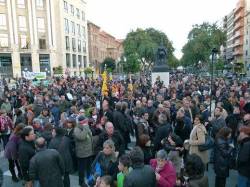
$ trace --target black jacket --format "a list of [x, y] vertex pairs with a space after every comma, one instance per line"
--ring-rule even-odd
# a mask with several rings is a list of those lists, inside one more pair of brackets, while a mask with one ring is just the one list
[[35, 146], [34, 142], [30, 142], [23, 140], [22, 140], [19, 146], [19, 159], [20, 165], [24, 180], [29, 181], [29, 164], [30, 160], [35, 154]]
[[226, 140], [220, 138], [218, 139], [217, 139], [215, 143], [214, 154], [214, 168], [216, 175], [216, 176], [223, 177], [227, 177], [229, 176], [229, 172], [230, 160], [232, 156], [232, 153], [233, 149]]
[[[118, 150], [120, 156], [121, 155], [123, 154], [125, 150], [125, 146], [123, 138], [119, 132], [120, 131], [114, 131], [113, 136], [112, 134], [111, 140], [114, 142], [116, 150], [117, 152]], [[105, 141], [109, 139], [109, 137], [106, 131], [105, 131], [99, 135], [99, 138], [97, 144], [97, 151], [98, 151], [102, 150], [103, 146], [103, 144]]]
[[30, 163], [30, 167], [29, 171], [30, 171], [29, 175], [31, 180], [37, 180], [38, 178], [41, 187], [61, 187], [63, 186], [63, 182], [62, 177], [64, 174], [64, 165], [63, 160], [58, 151], [57, 151], [53, 149], [42, 149], [37, 152], [35, 156], [31, 159]]
[[49, 149], [56, 149], [60, 154], [61, 155], [64, 162], [65, 170], [65, 172], [70, 173], [73, 171], [73, 163], [71, 153], [72, 148], [70, 147], [72, 146], [70, 138], [66, 136], [56, 136], [56, 137], [52, 139], [49, 145]]
[[142, 164], [140, 165], [133, 166], [133, 170], [125, 177], [124, 183], [124, 187], [156, 187], [156, 178], [155, 173], [151, 167], [147, 165]]
[[250, 137], [243, 139], [240, 144], [239, 150], [237, 163], [238, 169], [239, 174], [244, 176], [250, 178]]
[[154, 140], [154, 147], [156, 151], [162, 148], [161, 141], [163, 139], [169, 136], [169, 135], [171, 131], [171, 125], [169, 124], [165, 124], [161, 126], [157, 129], [156, 134]]
[[211, 121], [212, 130], [212, 134], [211, 134], [213, 138], [215, 138], [217, 133], [218, 133], [220, 129], [226, 126], [226, 123], [224, 119], [222, 118], [224, 117], [220, 117]]

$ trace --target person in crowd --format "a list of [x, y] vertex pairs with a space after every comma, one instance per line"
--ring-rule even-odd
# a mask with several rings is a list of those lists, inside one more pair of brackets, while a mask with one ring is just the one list
[[118, 151], [121, 156], [123, 154], [125, 150], [125, 146], [123, 138], [119, 132], [119, 131], [114, 130], [114, 127], [112, 123], [111, 122], [107, 122], [105, 125], [105, 130], [99, 135], [99, 139], [97, 143], [97, 150], [101, 150], [101, 148], [103, 144], [106, 140], [110, 139], [114, 142], [116, 150]]
[[45, 124], [44, 128], [40, 135], [42, 136], [40, 137], [42, 137], [46, 140], [47, 144], [47, 146], [50, 142], [52, 138], [53, 125], [49, 123], [47, 124]]
[[[9, 139], [9, 140], [5, 148], [5, 158], [7, 158], [9, 163], [9, 169], [11, 173], [12, 177], [12, 179], [14, 182], [18, 182], [19, 180], [17, 178], [22, 179], [22, 174], [18, 158], [18, 148], [21, 141], [21, 137], [20, 136], [22, 131], [25, 126], [24, 124], [18, 124], [15, 128]], [[18, 178], [17, 177], [15, 170], [15, 166], [17, 168], [18, 172]]]
[[240, 134], [238, 139], [239, 143], [239, 150], [237, 159], [238, 173], [238, 181], [237, 183], [239, 187], [249, 187], [250, 185], [250, 166], [249, 168], [250, 162], [250, 127], [248, 126], [244, 126], [239, 129]]
[[[99, 175], [99, 177], [101, 176], [108, 175], [112, 176], [113, 180], [115, 180], [118, 172], [118, 155], [119, 153], [115, 151], [115, 145], [113, 141], [109, 139], [110, 140], [106, 140], [103, 144], [103, 150], [99, 152], [92, 164], [91, 169], [91, 173], [95, 176]], [[98, 164], [101, 170], [100, 173], [97, 173], [96, 168]]]
[[125, 178], [132, 169], [130, 166], [131, 166], [131, 160], [129, 156], [130, 155], [125, 154], [123, 155], [119, 158], [119, 166], [118, 164], [119, 173], [117, 175], [117, 187], [123, 187], [124, 185], [124, 180]]
[[155, 187], [157, 182], [156, 181], [156, 175], [154, 171], [150, 166], [146, 165], [144, 165], [144, 156], [142, 151], [139, 147], [135, 147], [131, 150], [130, 155], [131, 161], [133, 170], [127, 175], [124, 181], [124, 187], [146, 187], [144, 186], [151, 187]]
[[192, 123], [189, 117], [185, 116], [185, 114], [184, 110], [180, 109], [177, 111], [176, 120], [176, 125], [174, 129], [174, 133], [180, 137], [181, 138], [183, 142], [188, 139], [189, 139], [190, 134], [192, 127]]
[[114, 187], [113, 182], [113, 180], [111, 176], [107, 175], [106, 176], [100, 177], [97, 182], [95, 186], [96, 187]]
[[173, 164], [175, 168], [177, 174], [179, 175], [181, 172], [183, 160], [184, 149], [182, 140], [180, 137], [173, 133], [171, 133], [168, 137], [163, 139], [162, 142], [163, 148], [168, 154], [168, 158]]
[[71, 154], [72, 154], [71, 151], [72, 150], [71, 145], [72, 147], [71, 141], [69, 137], [65, 136], [66, 132], [65, 129], [57, 127], [57, 128], [54, 129], [55, 133], [55, 137], [50, 141], [48, 148], [51, 149], [56, 149], [60, 154], [64, 162], [65, 170], [63, 180], [64, 187], [70, 187], [70, 181], [69, 174], [73, 172], [73, 162]]
[[37, 116], [38, 121], [39, 119], [42, 126], [43, 127], [48, 123], [53, 123], [55, 122], [54, 119], [53, 115], [51, 115], [50, 110], [47, 108], [43, 108], [42, 112], [41, 113], [38, 117]]
[[189, 150], [189, 154], [197, 154], [202, 160], [205, 165], [206, 166], [209, 160], [208, 157], [208, 150], [204, 151], [200, 151], [198, 147], [200, 145], [206, 144], [205, 143], [205, 137], [207, 133], [205, 126], [202, 124], [202, 120], [203, 120], [201, 116], [199, 115], [200, 116], [195, 116], [194, 121], [194, 126], [190, 134], [189, 144], [190, 146]]
[[139, 141], [138, 145], [142, 150], [144, 154], [144, 164], [149, 164], [150, 161], [153, 157], [153, 146], [151, 145], [151, 141], [149, 136], [145, 134], [143, 134], [139, 137]]
[[94, 150], [93, 149], [93, 145], [92, 134], [88, 124], [88, 119], [83, 116], [79, 116], [78, 121], [78, 123], [75, 128], [74, 131], [75, 144], [76, 156], [78, 160], [78, 165], [79, 181], [79, 185], [82, 186], [86, 185], [84, 179], [85, 177], [89, 176], [91, 167], [92, 158]]
[[149, 137], [150, 135], [150, 127], [148, 122], [149, 116], [149, 114], [145, 111], [143, 112], [142, 113], [142, 114], [138, 123], [136, 126], [136, 134], [137, 144], [139, 140], [139, 137], [144, 134], [148, 135]]
[[154, 169], [156, 177], [157, 183], [157, 187], [174, 187], [174, 186], [176, 182], [176, 172], [172, 162], [168, 161], [166, 151], [162, 149], [163, 150], [159, 150], [156, 154], [156, 159], [152, 159], [150, 162], [151, 167]]
[[5, 148], [6, 145], [9, 139], [11, 133], [14, 128], [14, 126], [13, 122], [10, 117], [9, 117], [4, 109], [1, 109], [0, 112], [0, 136], [3, 142], [3, 147]]
[[186, 174], [188, 178], [187, 182], [187, 186], [194, 187], [209, 187], [208, 178], [205, 174], [205, 166], [203, 162], [199, 156], [195, 154], [190, 154], [192, 155], [188, 156], [184, 166], [185, 170], [185, 174]]
[[230, 160], [232, 159], [231, 156], [232, 158], [233, 147], [229, 145], [231, 137], [232, 130], [231, 129], [227, 127], [224, 127], [220, 129], [216, 136], [216, 138], [214, 150], [214, 168], [216, 176], [215, 183], [215, 187], [225, 187], [226, 185], [226, 179], [229, 175]]
[[226, 124], [225, 120], [222, 115], [223, 109], [220, 107], [216, 107], [214, 113], [214, 117], [211, 121], [211, 127], [212, 129], [211, 134], [213, 138], [215, 138], [217, 133], [218, 133], [221, 128], [226, 126]]
[[157, 128], [156, 133], [154, 139], [154, 150], [157, 151], [162, 148], [162, 144], [161, 143], [162, 139], [165, 139], [163, 138], [168, 137], [172, 130], [170, 123], [169, 125], [169, 120], [165, 114], [160, 114], [158, 118], [159, 127]]
[[102, 107], [103, 112], [103, 116], [106, 116], [108, 119], [108, 121], [113, 122], [113, 114], [109, 106], [109, 102], [107, 100], [103, 100]]
[[46, 140], [41, 137], [36, 140], [36, 145], [37, 153], [32, 157], [30, 161], [29, 172], [29, 177], [31, 181], [33, 181], [38, 180], [41, 187], [62, 187], [63, 185], [63, 179], [62, 179], [64, 175], [65, 169], [63, 160], [59, 153], [59, 152], [54, 149], [47, 149]]
[[1, 110], [3, 110], [8, 114], [10, 114], [12, 109], [11, 104], [8, 98], [5, 98], [4, 101], [1, 106]]
[[21, 170], [25, 184], [28, 187], [32, 185], [32, 183], [29, 174], [29, 170], [30, 162], [31, 158], [35, 155], [35, 146], [34, 142], [36, 137], [33, 129], [31, 126], [27, 126], [22, 130], [21, 134], [22, 142], [21, 140], [20, 144], [18, 148], [19, 160]]

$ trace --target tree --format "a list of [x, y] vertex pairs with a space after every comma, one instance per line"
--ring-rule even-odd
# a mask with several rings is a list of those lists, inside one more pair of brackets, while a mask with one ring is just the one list
[[104, 71], [105, 68], [105, 64], [106, 66], [106, 68], [108, 72], [113, 72], [115, 69], [116, 68], [115, 61], [113, 58], [108, 57], [106, 58], [105, 59], [102, 64], [102, 68]]
[[220, 49], [220, 45], [225, 45], [226, 39], [226, 33], [221, 30], [217, 25], [217, 23], [211, 24], [204, 22], [206, 23], [204, 23], [200, 25], [195, 24], [190, 32], [189, 31], [188, 37], [188, 41], [184, 46], [182, 50], [183, 54], [183, 56], [181, 60], [181, 64], [185, 66], [195, 65], [196, 66], [199, 61], [206, 63], [210, 62], [209, 57], [211, 55], [211, 51], [214, 47], [218, 49]]
[[[167, 48], [168, 54], [168, 62], [173, 65], [173, 53], [174, 49], [166, 34], [153, 28], [149, 28], [144, 30], [139, 28], [135, 31], [133, 31], [127, 34], [127, 36], [123, 43], [124, 51], [124, 55], [127, 60], [124, 64], [124, 71], [128, 72], [132, 72], [132, 71], [136, 72], [140, 71], [140, 70], [144, 72], [149, 71], [152, 67], [155, 60], [155, 57], [156, 51], [158, 47], [161, 43]], [[130, 68], [134, 66], [134, 69]]]

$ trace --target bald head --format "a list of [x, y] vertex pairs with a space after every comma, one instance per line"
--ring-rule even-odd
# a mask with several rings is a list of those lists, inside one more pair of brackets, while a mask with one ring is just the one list
[[41, 149], [45, 147], [46, 145], [46, 140], [42, 137], [41, 137], [37, 139], [35, 143], [36, 143], [36, 147], [39, 149]]

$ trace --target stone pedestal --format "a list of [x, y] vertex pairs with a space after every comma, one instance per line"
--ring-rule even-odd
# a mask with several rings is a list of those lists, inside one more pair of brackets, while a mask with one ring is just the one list
[[160, 78], [160, 81], [163, 81], [164, 86], [167, 87], [169, 86], [170, 75], [169, 72], [152, 72], [152, 77], [151, 75], [152, 79], [152, 85], [154, 85], [157, 80], [157, 78]]

